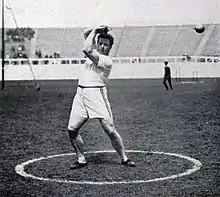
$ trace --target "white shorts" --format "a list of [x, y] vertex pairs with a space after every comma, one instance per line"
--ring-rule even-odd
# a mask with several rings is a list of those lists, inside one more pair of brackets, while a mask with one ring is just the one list
[[69, 124], [70, 126], [72, 120], [74, 121], [75, 118], [83, 117], [86, 118], [112, 118], [112, 113], [111, 109], [110, 104], [107, 97], [107, 91], [106, 87], [96, 88], [83, 88], [77, 87], [77, 92], [73, 100], [71, 113], [70, 114]]

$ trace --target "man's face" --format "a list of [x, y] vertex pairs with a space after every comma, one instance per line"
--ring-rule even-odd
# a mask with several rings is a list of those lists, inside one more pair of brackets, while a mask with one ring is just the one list
[[99, 38], [97, 45], [97, 50], [100, 54], [107, 55], [108, 55], [111, 49], [111, 47], [109, 39], [103, 38]]
[[165, 61], [165, 67], [169, 66], [168, 65], [167, 61], [166, 63]]

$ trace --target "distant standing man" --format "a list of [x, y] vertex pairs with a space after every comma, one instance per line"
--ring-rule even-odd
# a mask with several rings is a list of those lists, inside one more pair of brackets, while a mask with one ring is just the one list
[[168, 65], [168, 61], [164, 61], [165, 66], [164, 69], [164, 76], [163, 83], [166, 89], [166, 91], [169, 89], [166, 83], [166, 81], [168, 81], [170, 89], [173, 90], [172, 86], [171, 77], [171, 71], [169, 66]]
[[116, 130], [114, 125], [112, 113], [109, 101], [108, 101], [106, 85], [112, 68], [112, 59], [108, 56], [114, 42], [114, 39], [112, 35], [107, 32], [110, 30], [107, 26], [100, 26], [84, 33], [84, 37], [85, 39], [84, 44], [83, 51], [86, 57], [86, 61], [82, 68], [78, 83], [77, 93], [76, 94], [73, 101], [72, 108], [69, 119], [68, 130], [71, 143], [76, 153], [77, 157], [77, 161], [72, 165], [71, 165], [70, 169], [77, 169], [86, 166], [87, 162], [83, 150], [83, 141], [79, 133], [79, 131], [82, 126], [88, 119], [97, 118], [101, 124], [102, 127], [109, 137], [111, 141], [113, 147], [116, 151], [120, 157], [122, 165], [133, 167], [135, 166], [135, 163], [130, 160], [126, 155], [124, 145], [121, 137]]

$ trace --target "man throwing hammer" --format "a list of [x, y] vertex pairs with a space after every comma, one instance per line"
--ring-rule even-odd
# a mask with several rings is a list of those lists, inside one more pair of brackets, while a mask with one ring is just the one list
[[[130, 160], [126, 155], [124, 146], [120, 135], [116, 130], [114, 125], [112, 113], [109, 101], [108, 101], [106, 85], [112, 68], [112, 61], [110, 57], [109, 58], [109, 53], [114, 43], [114, 39], [112, 35], [107, 32], [111, 29], [106, 26], [100, 26], [84, 33], [85, 40], [84, 43], [83, 51], [86, 57], [86, 61], [82, 68], [78, 83], [77, 92], [74, 98], [70, 115], [68, 127], [69, 137], [77, 156], [77, 161], [69, 168], [73, 169], [77, 169], [86, 166], [87, 162], [83, 152], [83, 141], [79, 133], [79, 131], [82, 126], [88, 119], [97, 118], [101, 124], [102, 127], [109, 137], [111, 141], [113, 147], [116, 151], [120, 157], [122, 166], [123, 165], [134, 167], [135, 163]], [[97, 38], [97, 44], [96, 41], [96, 36]]]

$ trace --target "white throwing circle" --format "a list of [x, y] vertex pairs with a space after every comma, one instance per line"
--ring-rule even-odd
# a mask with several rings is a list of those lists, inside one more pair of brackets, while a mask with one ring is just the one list
[[[150, 153], [164, 155], [172, 156], [187, 160], [194, 164], [193, 165], [192, 168], [180, 173], [168, 176], [145, 180], [141, 180], [121, 181], [85, 181], [87, 180], [82, 181], [64, 180], [66, 179], [49, 178], [39, 177], [25, 172], [24, 168], [28, 165], [37, 161], [44, 160], [57, 157], [61, 157], [66, 156], [75, 155], [75, 153], [68, 153], [52, 155], [46, 157], [42, 157], [30, 160], [27, 161], [17, 165], [15, 168], [16, 173], [24, 177], [31, 178], [36, 180], [47, 181], [62, 183], [80, 184], [97, 185], [105, 185], [122, 184], [126, 184], [145, 183], [154, 182], [167, 180], [185, 176], [189, 175], [195, 172], [200, 169], [202, 165], [200, 161], [185, 155], [175, 153], [157, 152], [153, 152], [137, 150], [126, 150], [126, 152], [135, 153], [149, 154]], [[104, 151], [100, 151], [86, 152], [86, 154], [90, 154], [109, 153], [115, 153], [115, 151], [113, 150], [102, 150]]]

